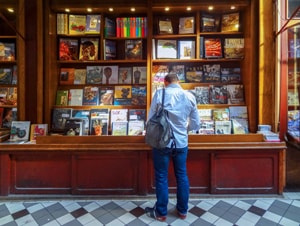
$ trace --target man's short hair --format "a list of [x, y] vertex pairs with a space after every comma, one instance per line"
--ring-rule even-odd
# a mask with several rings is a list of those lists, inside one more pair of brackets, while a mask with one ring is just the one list
[[164, 79], [165, 81], [170, 83], [175, 82], [179, 81], [178, 80], [178, 76], [176, 74], [172, 73], [173, 74], [167, 74]]

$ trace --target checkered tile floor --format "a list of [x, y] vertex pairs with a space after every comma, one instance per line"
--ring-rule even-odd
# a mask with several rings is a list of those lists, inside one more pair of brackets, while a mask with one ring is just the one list
[[295, 193], [289, 192], [277, 197], [261, 197], [257, 198], [249, 196], [242, 198], [212, 198], [210, 197], [197, 199], [191, 198], [189, 204], [189, 211], [186, 219], [182, 220], [177, 218], [174, 211], [175, 203], [175, 199], [171, 197], [169, 205], [169, 214], [166, 222], [162, 223], [148, 217], [144, 212], [145, 207], [154, 205], [155, 200], [152, 198], [130, 199], [112, 199], [72, 200], [68, 199], [58, 200], [33, 200], [35, 201], [0, 200], [0, 226], [13, 226], [20, 225], [29, 226], [58, 226], [62, 225], [67, 226], [96, 226], [105, 225], [118, 226], [125, 225], [129, 226], [160, 225], [185, 226], [189, 225], [200, 226], [206, 226], [210, 225], [221, 226], [251, 226], [253, 225], [266, 226], [280, 225], [285, 226], [300, 226], [300, 193]]

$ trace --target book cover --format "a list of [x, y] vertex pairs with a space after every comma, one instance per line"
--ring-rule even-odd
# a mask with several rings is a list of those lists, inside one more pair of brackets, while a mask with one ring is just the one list
[[51, 127], [53, 131], [58, 131], [62, 132], [64, 129], [66, 120], [70, 118], [71, 116], [72, 109], [70, 108], [53, 108], [52, 115], [52, 123]]
[[244, 58], [245, 53], [244, 48], [244, 38], [225, 38], [224, 43], [224, 57], [227, 58], [240, 59]]
[[156, 64], [152, 66], [152, 83], [155, 84], [162, 84], [164, 83], [164, 79], [165, 77], [169, 72], [169, 66], [165, 64]]
[[115, 40], [113, 40], [105, 39], [104, 42], [104, 60], [112, 60], [116, 59], [117, 53], [117, 44]]
[[15, 106], [17, 105], [18, 89], [17, 87], [10, 87], [9, 86], [6, 100], [6, 104], [9, 105]]
[[288, 105], [299, 106], [299, 94], [297, 89], [290, 89], [292, 88], [288, 89]]
[[221, 39], [219, 38], [204, 38], [204, 57], [207, 58], [222, 58], [222, 46]]
[[75, 67], [74, 72], [74, 84], [86, 84], [87, 70], [85, 69], [76, 69]]
[[103, 75], [102, 84], [118, 84], [118, 79], [119, 75], [118, 70], [119, 70], [117, 65], [114, 65], [110, 66], [103, 66]]
[[209, 104], [209, 87], [207, 86], [199, 86], [195, 87], [193, 88], [195, 89], [189, 90], [195, 97], [197, 105], [204, 104]]
[[12, 75], [12, 79], [11, 84], [15, 85], [18, 84], [18, 69], [17, 65], [15, 65], [13, 66]]
[[119, 80], [118, 83], [121, 84], [132, 84], [133, 70], [133, 68], [131, 67], [119, 67], [118, 74], [119, 72], [118, 78], [119, 76]]
[[107, 17], [105, 17], [104, 32], [104, 37], [116, 37], [116, 21], [113, 19], [111, 19]]
[[100, 34], [101, 22], [101, 15], [95, 14], [89, 14], [87, 15], [86, 16], [86, 28], [85, 33], [90, 34]]
[[230, 115], [229, 108], [216, 108], [218, 109], [213, 109], [212, 113], [212, 117], [214, 121], [229, 121], [230, 119]]
[[132, 79], [132, 83], [135, 84], [146, 84], [147, 82], [147, 67], [143, 66], [134, 66], [133, 68]]
[[220, 64], [207, 64], [203, 65], [203, 82], [210, 83], [219, 83], [221, 80], [221, 68]]
[[209, 85], [209, 92], [210, 100], [210, 104], [227, 104], [228, 102], [228, 95], [227, 86], [225, 85]]
[[99, 42], [99, 38], [81, 38], [80, 41], [80, 47], [79, 56], [79, 60], [88, 61], [93, 61], [98, 60], [98, 54]]
[[191, 40], [180, 40], [178, 41], [179, 53], [179, 59], [195, 59], [195, 41]]
[[201, 23], [200, 28], [201, 32], [217, 32], [219, 28], [219, 17], [215, 16], [217, 15], [207, 14], [203, 13], [201, 16]]
[[288, 54], [290, 58], [300, 58], [300, 39], [298, 38], [296, 39], [290, 39], [289, 41], [288, 52], [289, 50]]
[[57, 34], [60, 35], [67, 35], [69, 31], [68, 26], [68, 14], [64, 13], [58, 13], [56, 14], [57, 16]]
[[123, 121], [123, 122], [128, 120], [128, 109], [111, 109], [110, 114], [111, 125], [114, 121], [115, 122]]
[[100, 90], [100, 105], [113, 105], [114, 101], [114, 87], [101, 87]]
[[87, 135], [89, 134], [90, 116], [90, 110], [88, 109], [72, 109], [71, 116], [71, 118], [81, 118], [85, 120], [84, 127], [84, 134]]
[[41, 136], [46, 136], [48, 133], [48, 124], [31, 124], [30, 129], [30, 141], [32, 141], [36, 140], [36, 137]]
[[230, 106], [229, 109], [230, 118], [231, 120], [234, 119], [244, 119], [248, 120], [248, 115], [247, 106]]
[[69, 96], [69, 91], [67, 90], [57, 90], [56, 93], [56, 105], [59, 106], [67, 106], [68, 104], [69, 97], [68, 94]]
[[197, 82], [199, 83], [203, 81], [203, 67], [201, 66], [186, 66], [185, 72], [186, 82], [191, 83], [197, 83]]
[[172, 40], [160, 39], [158, 40], [157, 41], [157, 53], [156, 55], [158, 59], [164, 59], [162, 58], [169, 59], [177, 59], [177, 40]]
[[145, 125], [144, 121], [139, 121], [135, 120], [137, 121], [129, 121], [128, 124], [128, 135], [143, 135], [143, 133]]
[[30, 121], [12, 121], [11, 126], [10, 137], [10, 141], [29, 141], [30, 131]]
[[240, 83], [241, 81], [241, 70], [238, 66], [238, 68], [223, 68], [222, 66], [221, 71], [221, 82], [224, 83]]
[[132, 86], [132, 95], [131, 104], [134, 105], [146, 105], [146, 103], [147, 89], [145, 85], [143, 86]]
[[0, 61], [14, 61], [16, 59], [15, 50], [15, 43], [5, 42], [0, 42]]
[[12, 84], [12, 72], [13, 74], [12, 68], [7, 68], [8, 67], [4, 68], [0, 68], [0, 84], [6, 84], [4, 85]]
[[11, 128], [11, 125], [12, 121], [16, 121], [18, 120], [17, 113], [17, 108], [9, 108], [5, 107], [4, 109], [2, 121], [2, 127], [5, 128]]
[[7, 99], [8, 91], [8, 87], [0, 87], [0, 105], [7, 105]]
[[102, 66], [98, 66], [94, 65], [96, 66], [87, 66], [86, 69], [86, 84], [102, 84], [103, 76], [103, 70]]
[[237, 12], [235, 13], [224, 14], [222, 15], [221, 24], [221, 32], [234, 32], [239, 31], [239, 13]]
[[128, 122], [124, 121], [116, 121], [112, 123], [112, 135], [115, 136], [124, 136], [128, 135], [127, 131], [128, 127]]
[[142, 121], [146, 122], [146, 110], [144, 109], [129, 109], [128, 112], [128, 118], [129, 116], [128, 120], [130, 121], [139, 120], [137, 121]]
[[83, 94], [82, 105], [99, 105], [99, 89], [100, 88], [91, 86], [87, 86], [83, 88]]
[[83, 134], [84, 128], [84, 123], [85, 123], [84, 119], [80, 118], [70, 118], [66, 120], [64, 130], [64, 135], [69, 136], [81, 136], [85, 134]]
[[59, 41], [59, 60], [67, 61], [74, 60], [78, 60], [79, 56], [79, 49], [78, 40], [75, 38], [60, 38]]
[[68, 105], [71, 106], [82, 106], [83, 94], [83, 89], [70, 89], [69, 92], [69, 101]]
[[60, 85], [70, 85], [74, 84], [74, 79], [75, 69], [73, 68], [60, 68], [60, 79], [59, 81]]
[[243, 84], [229, 84], [228, 86], [227, 84], [228, 98], [228, 104], [243, 104], [245, 103], [244, 92], [244, 88]]
[[171, 20], [167, 18], [159, 18], [158, 21], [158, 33], [161, 34], [173, 34], [173, 25]]
[[125, 40], [125, 59], [130, 60], [139, 60], [143, 59], [143, 45], [142, 40], [138, 39], [133, 39], [131, 40]]
[[132, 97], [132, 86], [130, 85], [126, 85], [120, 86], [122, 85], [117, 85], [115, 86], [114, 97], [114, 105], [131, 105]]
[[179, 65], [175, 64], [169, 67], [171, 68], [169, 69], [170, 73], [172, 73], [176, 74], [180, 82], [184, 82], [182, 83], [186, 82], [185, 73], [185, 65], [181, 64], [183, 65]]
[[179, 34], [194, 34], [195, 20], [195, 18], [193, 17], [180, 17], [179, 20]]
[[109, 114], [109, 109], [101, 108], [103, 109], [91, 109], [90, 112], [90, 135], [94, 135], [99, 136], [108, 135]]
[[200, 128], [198, 132], [198, 134], [203, 135], [210, 135], [215, 134], [215, 124], [214, 120], [208, 119], [206, 120], [201, 120], [200, 123]]
[[231, 121], [227, 120], [224, 120], [220, 121], [216, 120], [215, 123], [215, 134], [231, 134], [232, 126]]
[[72, 35], [77, 35], [84, 34], [86, 30], [86, 15], [77, 15], [69, 14], [69, 34]]
[[231, 119], [232, 123], [232, 128], [233, 134], [247, 134], [249, 133], [248, 124], [248, 120], [246, 119]]
[[198, 115], [199, 113], [200, 120], [213, 120], [213, 110], [211, 109], [198, 109]]

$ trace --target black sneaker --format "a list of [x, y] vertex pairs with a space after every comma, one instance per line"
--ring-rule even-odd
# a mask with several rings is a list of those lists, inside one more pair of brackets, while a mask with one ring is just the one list
[[147, 207], [145, 208], [145, 212], [147, 215], [148, 216], [162, 222], [166, 221], [167, 216], [166, 218], [166, 216], [161, 216], [157, 215], [155, 208]]

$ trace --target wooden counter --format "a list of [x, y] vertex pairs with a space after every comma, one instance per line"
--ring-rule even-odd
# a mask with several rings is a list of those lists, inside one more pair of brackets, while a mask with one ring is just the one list
[[[5, 196], [11, 194], [60, 194], [83, 195], [147, 195], [155, 192], [151, 150], [144, 142], [144, 136], [104, 136], [100, 137], [94, 136], [72, 137], [54, 136], [38, 137], [37, 144], [0, 144], [0, 195]], [[249, 135], [211, 135], [207, 136], [189, 135], [189, 142], [188, 170], [192, 194], [281, 194], [285, 184], [285, 154], [286, 146], [284, 142], [264, 142], [260, 134], [253, 134]], [[174, 193], [176, 184], [171, 165], [170, 167], [169, 186], [170, 192]]]

